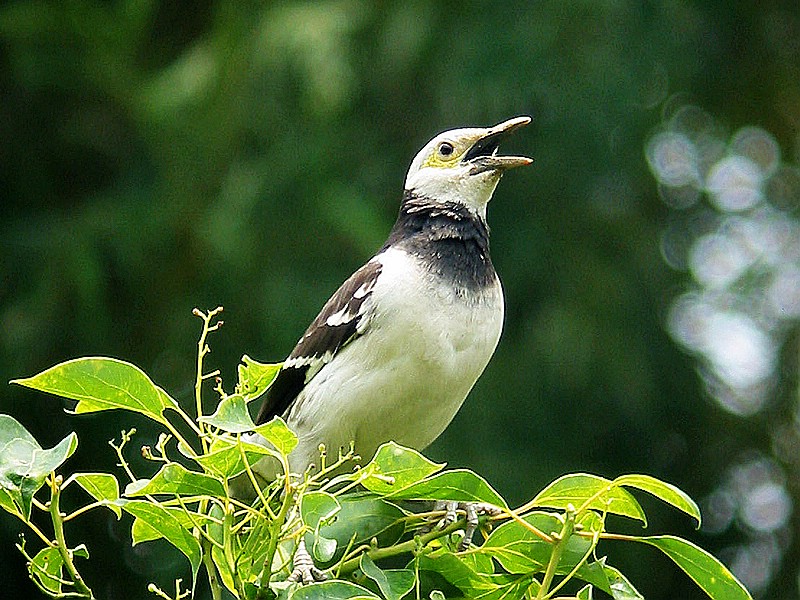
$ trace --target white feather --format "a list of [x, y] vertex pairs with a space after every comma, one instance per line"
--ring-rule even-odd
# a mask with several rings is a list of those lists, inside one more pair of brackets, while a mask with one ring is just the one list
[[309, 380], [288, 415], [288, 424], [299, 436], [299, 446], [290, 456], [291, 469], [300, 473], [311, 463], [318, 463], [320, 441], [324, 442], [331, 454], [355, 440], [357, 452], [367, 460], [380, 444], [390, 439], [418, 449], [424, 449], [447, 427], [489, 361], [499, 340], [504, 314], [502, 291], [499, 280], [476, 296], [462, 294], [431, 276], [416, 258], [399, 249], [389, 248], [374, 259], [381, 262], [383, 269], [368, 300], [369, 331], [343, 348]]

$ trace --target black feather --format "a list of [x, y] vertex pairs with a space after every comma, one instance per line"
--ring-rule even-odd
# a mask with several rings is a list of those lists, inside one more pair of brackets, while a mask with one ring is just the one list
[[383, 249], [393, 246], [402, 249], [418, 257], [431, 271], [457, 289], [477, 290], [494, 284], [497, 276], [489, 254], [489, 228], [485, 221], [462, 204], [451, 202], [437, 202], [423, 196], [416, 196], [413, 191], [406, 190], [398, 218]]
[[[320, 361], [325, 364], [330, 361], [340, 348], [357, 336], [359, 323], [364, 316], [362, 306], [371, 294], [371, 290], [381, 271], [382, 265], [374, 260], [365, 264], [345, 281], [329, 300], [298, 342], [279, 374], [267, 392], [256, 420], [256, 424], [264, 423], [276, 415], [283, 416], [305, 385], [309, 369], [318, 370]], [[340, 312], [351, 317], [336, 325], [326, 323], [330, 317]], [[356, 297], [359, 290], [363, 292]]]
[[255, 421], [257, 425], [267, 422], [275, 416], [283, 414], [305, 385], [305, 375], [310, 366], [306, 365], [301, 367], [284, 367], [279, 373], [267, 391]]

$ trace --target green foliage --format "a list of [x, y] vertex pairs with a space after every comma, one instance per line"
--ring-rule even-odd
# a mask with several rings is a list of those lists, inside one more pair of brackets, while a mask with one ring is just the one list
[[151, 381], [138, 367], [117, 359], [87, 357], [73, 360], [57, 365], [30, 378], [11, 380], [14, 383], [78, 401], [74, 411], [79, 414], [119, 408], [140, 413], [166, 426], [167, 422], [164, 412], [168, 407], [178, 410], [177, 403]]
[[54, 471], [77, 449], [78, 438], [73, 432], [55, 447], [49, 450], [44, 450], [27, 430], [9, 415], [0, 415], [0, 485], [3, 497], [2, 504], [26, 518], [30, 516], [33, 497], [36, 491], [43, 485], [48, 474]]
[[[690, 542], [674, 536], [633, 536], [609, 530], [610, 514], [646, 523], [645, 511], [630, 490], [643, 490], [701, 522], [697, 505], [678, 488], [645, 475], [628, 475], [612, 480], [582, 473], [561, 477], [515, 510], [478, 474], [432, 462], [414, 450], [389, 442], [366, 464], [347, 471], [354, 455], [352, 451], [313, 474], [287, 474], [288, 456], [298, 440], [279, 418], [256, 428], [249, 415], [247, 403], [266, 389], [280, 366], [259, 364], [245, 356], [235, 394], [225, 394], [219, 381], [214, 389], [221, 395], [214, 414], [191, 416], [137, 368], [120, 360], [98, 357], [69, 361], [16, 383], [79, 401], [75, 413], [115, 409], [141, 413], [164, 428], [155, 448], [143, 447], [141, 455], [161, 466], [151, 478], [137, 478], [125, 456], [136, 431], [123, 431], [120, 443], [112, 442], [122, 473], [74, 473], [65, 480], [59, 473], [78, 445], [75, 433], [46, 451], [13, 417], [0, 414], [0, 507], [26, 524], [44, 547], [31, 557], [23, 540], [18, 547], [27, 559], [29, 575], [43, 593], [56, 598], [95, 596], [78, 571], [75, 558], [89, 558], [85, 546], [68, 547], [63, 526], [98, 507], [130, 515], [133, 545], [163, 538], [185, 556], [191, 566], [192, 582], [187, 591], [177, 581], [174, 599], [192, 596], [202, 568], [217, 600], [225, 589], [236, 598], [340, 599], [471, 598], [486, 600], [521, 598], [591, 598], [603, 593], [617, 600], [642, 598], [633, 585], [600, 554], [607, 540], [641, 543], [658, 548], [715, 600], [750, 599], [749, 593], [716, 558]], [[478, 503], [494, 507], [480, 518], [483, 541], [460, 551], [465, 521], [441, 522], [445, 511], [420, 512], [424, 500]], [[301, 541], [330, 580], [306, 585], [291, 582], [290, 560]], [[218, 327], [217, 311], [195, 313], [203, 319], [196, 385], [198, 408], [203, 382], [211, 376], [203, 371], [207, 335]], [[251, 468], [267, 455], [280, 462], [284, 473], [261, 490]], [[58, 506], [62, 491], [75, 482], [92, 500], [67, 515]], [[249, 506], [231, 492], [244, 482], [257, 497]], [[272, 447], [265, 447], [242, 440], [241, 433], [258, 431]], [[52, 540], [39, 526], [40, 512], [48, 516], [54, 532]], [[179, 429], [166, 417], [168, 407], [187, 425]], [[153, 584], [148, 588], [161, 598], [172, 598]]]
[[[690, 209], [665, 207], [668, 189], [654, 179], [645, 159], [646, 140], [675, 123], [676, 109], [689, 103], [703, 107], [706, 115], [694, 120], [701, 175], [742, 125], [757, 124], [772, 133], [795, 180], [800, 96], [800, 3], [689, 0], [654, 2], [565, 2], [561, 0], [445, 3], [440, 0], [229, 2], [52, 2], [17, 0], [0, 4], [2, 140], [0, 247], [0, 381], [35, 373], [66, 358], [94, 354], [128, 358], [179, 401], [192, 369], [192, 322], [183, 317], [191, 302], [218, 300], [234, 315], [212, 355], [231, 387], [242, 348], [277, 358], [286, 354], [336, 286], [381, 245], [396, 213], [405, 171], [414, 152], [436, 132], [455, 126], [486, 125], [518, 113], [532, 114], [535, 122], [505, 149], [534, 154], [537, 163], [523, 174], [503, 180], [489, 209], [494, 262], [503, 281], [509, 311], [498, 352], [453, 424], [425, 454], [483, 474], [514, 506], [564, 472], [667, 474], [704, 506], [703, 545], [725, 555], [761, 596], [796, 597], [799, 553], [792, 509], [800, 506], [798, 448], [796, 326], [777, 355], [763, 410], [752, 418], [735, 417], [708, 398], [709, 370], [686, 357], [665, 332], [676, 294], [701, 292], [692, 276], [693, 241], [718, 233], [753, 258], [753, 237], [740, 235], [742, 223], [781, 209], [797, 217], [800, 193], [778, 173], [763, 184], [764, 201], [755, 213], [720, 214], [704, 194]], [[62, 413], [62, 401], [42, 402], [28, 389], [11, 388], [0, 402], [48, 448], [75, 429], [82, 445], [69, 464], [72, 470], [113, 472], [114, 457], [102, 449], [131, 415], [117, 410], [75, 421]], [[144, 587], [139, 566], [144, 557], [168, 570], [161, 544], [121, 553], [109, 549], [103, 511], [80, 534], [93, 551], [94, 575], [114, 568], [109, 596]], [[690, 581], [659, 569], [657, 551], [622, 545], [619, 558], [654, 576], [639, 587], [658, 599], [697, 598]], [[23, 596], [29, 589], [13, 547], [17, 530], [0, 529], [0, 579]], [[747, 280], [709, 289], [715, 300], [750, 311], [766, 310], [771, 301], [729, 302], [729, 294], [787, 279], [747, 270]], [[748, 510], [761, 499], [765, 459], [787, 503], [765, 511]], [[733, 499], [732, 516], [712, 512], [720, 496]], [[675, 512], [660, 527], [674, 531], [686, 522]], [[766, 256], [772, 270], [780, 266], [770, 243]], [[745, 489], [740, 484], [744, 465], [752, 466]], [[730, 267], [739, 252], [719, 254]], [[784, 226], [756, 228], [780, 236]]]

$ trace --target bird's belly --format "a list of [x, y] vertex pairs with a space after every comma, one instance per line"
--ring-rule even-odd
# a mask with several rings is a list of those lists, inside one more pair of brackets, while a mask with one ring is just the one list
[[289, 416], [289, 424], [299, 435], [300, 443], [292, 458], [292, 469], [301, 470], [310, 462], [317, 462], [319, 441], [324, 441], [330, 454], [354, 441], [356, 450], [365, 460], [369, 459], [380, 444], [390, 440], [422, 450], [439, 436], [452, 419], [488, 362], [498, 342], [503, 318], [503, 298], [499, 284], [480, 292], [480, 297], [460, 294], [434, 280], [426, 280], [428, 285], [420, 287], [420, 277], [412, 257], [393, 258], [398, 264], [384, 264], [385, 269], [394, 268], [397, 272], [390, 278], [391, 288], [375, 290], [377, 309], [371, 320], [368, 333], [340, 350], [335, 361], [325, 366], [307, 384], [294, 411]]

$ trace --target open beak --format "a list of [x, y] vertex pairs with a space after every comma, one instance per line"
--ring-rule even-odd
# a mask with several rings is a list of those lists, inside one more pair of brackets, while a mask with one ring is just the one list
[[515, 130], [531, 122], [531, 118], [527, 116], [520, 116], [508, 120], [486, 130], [486, 133], [477, 140], [464, 155], [462, 162], [469, 163], [473, 166], [469, 174], [474, 175], [488, 171], [497, 171], [501, 173], [507, 169], [531, 164], [533, 159], [520, 156], [500, 156], [496, 154], [500, 143]]

